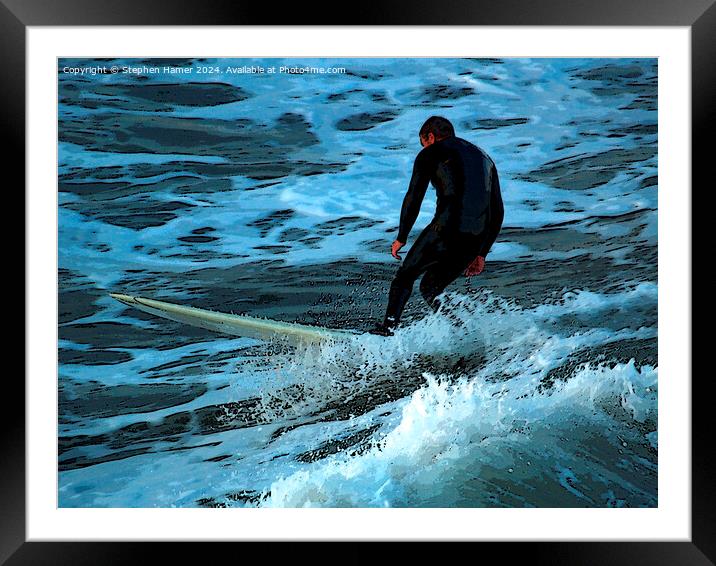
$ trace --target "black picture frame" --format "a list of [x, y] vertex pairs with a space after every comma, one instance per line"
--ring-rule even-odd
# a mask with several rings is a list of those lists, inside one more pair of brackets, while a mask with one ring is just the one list
[[[5, 187], [25, 186], [23, 163], [25, 147], [25, 34], [27, 26], [154, 25], [440, 25], [687, 26], [692, 30], [692, 185], [707, 190], [707, 153], [713, 122], [712, 101], [716, 100], [716, 41], [716, 7], [713, 0], [604, 0], [588, 3], [571, 0], [502, 0], [497, 2], [446, 0], [385, 1], [338, 12], [335, 3], [283, 3], [280, 7], [261, 3], [221, 0], [200, 3], [193, 0], [110, 0], [102, 2], [95, 0], [0, 0], [0, 42], [5, 80], [0, 91], [3, 134], [9, 143], [4, 151], [5, 173], [18, 173], [16, 182]], [[709, 416], [712, 396], [709, 375], [701, 375], [701, 379], [692, 379], [692, 536], [690, 542], [610, 542], [477, 543], [481, 559], [518, 560], [539, 564], [713, 564], [716, 559], [716, 496]], [[102, 564], [145, 563], [151, 550], [159, 552], [163, 564], [185, 559], [197, 551], [206, 562], [230, 552], [229, 543], [212, 546], [210, 552], [205, 543], [182, 544], [125, 542], [101, 543], [63, 542], [25, 542], [25, 433], [24, 384], [8, 371], [4, 383], [5, 408], [0, 413], [2, 477], [0, 484], [0, 564]], [[355, 544], [356, 550], [312, 551], [303, 543], [278, 544], [280, 553], [290, 552], [296, 560], [306, 556], [311, 560], [363, 562], [379, 557], [368, 542]], [[259, 556], [264, 555], [266, 543], [243, 543], [253, 545]], [[424, 545], [410, 545], [426, 558]], [[23, 305], [29, 299], [23, 281]], [[432, 548], [444, 554], [443, 544]], [[270, 561], [276, 560], [275, 544]], [[24, 210], [24, 197], [19, 206]]]

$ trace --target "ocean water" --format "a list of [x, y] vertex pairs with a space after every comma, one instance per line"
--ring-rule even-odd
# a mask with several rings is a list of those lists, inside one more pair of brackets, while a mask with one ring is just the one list
[[[59, 503], [61, 507], [655, 507], [658, 501], [657, 216], [657, 64], [655, 59], [267, 59], [59, 60], [59, 108], [59, 304], [58, 445]], [[431, 313], [416, 291], [399, 332], [389, 339], [362, 333], [344, 342], [294, 348], [281, 343], [229, 337], [154, 318], [110, 299], [108, 292], [122, 292], [223, 311], [363, 332], [381, 317], [397, 262], [388, 255], [418, 145], [417, 130], [430, 114], [449, 117], [459, 134], [489, 152], [499, 169], [505, 210], [504, 226], [481, 275], [449, 286], [441, 312]], [[230, 68], [284, 67], [344, 68], [332, 74], [230, 73]], [[435, 195], [430, 189], [408, 246], [432, 217]], [[131, 67], [141, 72], [94, 74], [70, 71], [102, 67]]]

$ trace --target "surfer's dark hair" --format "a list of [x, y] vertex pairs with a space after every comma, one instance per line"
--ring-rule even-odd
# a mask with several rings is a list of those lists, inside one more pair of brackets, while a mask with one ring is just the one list
[[428, 118], [421, 128], [419, 134], [421, 138], [426, 138], [431, 133], [438, 139], [455, 136], [455, 131], [451, 122], [445, 118], [438, 116], [433, 116]]

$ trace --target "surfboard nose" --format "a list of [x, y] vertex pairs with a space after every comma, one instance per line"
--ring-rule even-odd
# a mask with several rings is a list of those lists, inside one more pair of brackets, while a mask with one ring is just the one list
[[137, 302], [134, 297], [128, 295], [116, 293], [109, 293], [109, 296], [123, 303], [132, 305], [137, 303]]

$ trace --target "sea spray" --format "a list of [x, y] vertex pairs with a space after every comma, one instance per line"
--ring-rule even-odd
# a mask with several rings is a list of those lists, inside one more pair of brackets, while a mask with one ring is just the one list
[[[416, 391], [402, 409], [400, 423], [368, 451], [355, 457], [336, 456], [273, 483], [263, 505], [296, 507], [313, 506], [485, 506], [497, 503], [489, 486], [497, 482], [501, 487], [503, 505], [520, 500], [524, 506], [534, 501], [529, 494], [540, 484], [560, 484], [567, 487], [563, 496], [567, 501], [572, 496], [599, 505], [604, 503], [572, 487], [577, 477], [587, 473], [595, 481], [606, 481], [609, 474], [596, 454], [590, 468], [576, 457], [593, 437], [598, 437], [615, 452], [622, 449], [627, 437], [640, 452], [649, 451], [649, 429], [641, 438], [630, 432], [629, 419], [647, 419], [657, 408], [654, 392], [657, 371], [649, 366], [637, 371], [631, 362], [610, 368], [587, 368], [547, 393], [528, 393], [522, 388], [465, 379], [452, 384], [447, 380], [426, 374], [426, 386]], [[557, 470], [555, 462], [545, 466], [552, 454], [567, 467]], [[635, 403], [642, 405], [642, 413], [636, 414], [631, 410]], [[566, 479], [564, 470], [570, 468], [570, 478]], [[644, 493], [643, 503], [650, 501]]]

